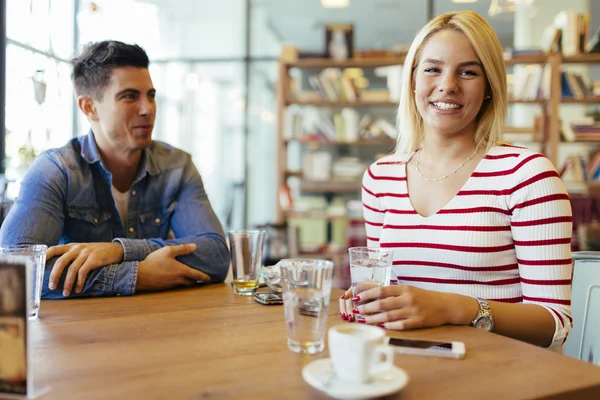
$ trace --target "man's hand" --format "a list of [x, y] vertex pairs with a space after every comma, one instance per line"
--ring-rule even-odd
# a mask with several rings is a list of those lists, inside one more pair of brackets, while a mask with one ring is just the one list
[[83, 289], [88, 273], [94, 269], [123, 261], [124, 251], [121, 243], [69, 243], [71, 244], [53, 246], [48, 249], [46, 254], [47, 260], [55, 257], [59, 257], [54, 264], [49, 280], [49, 289], [54, 290], [57, 286], [64, 269], [69, 268], [64, 283], [63, 292], [64, 297], [69, 296], [76, 279], [75, 293], [80, 293]]
[[210, 281], [210, 277], [204, 273], [185, 265], [175, 259], [178, 256], [186, 255], [194, 252], [196, 248], [196, 244], [184, 244], [186, 245], [166, 246], [153, 252], [144, 260], [139, 263], [136, 287], [136, 292], [141, 291], [149, 291], [162, 290], [180, 286], [192, 286], [199, 281]]

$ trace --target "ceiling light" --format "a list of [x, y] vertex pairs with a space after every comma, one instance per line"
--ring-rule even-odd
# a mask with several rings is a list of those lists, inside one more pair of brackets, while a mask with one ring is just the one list
[[321, 3], [323, 7], [328, 8], [343, 8], [348, 6], [349, 4], [349, 0], [321, 0]]
[[479, 0], [452, 0], [453, 3], [459, 3], [457, 4], [468, 3], [474, 3], [478, 1]]

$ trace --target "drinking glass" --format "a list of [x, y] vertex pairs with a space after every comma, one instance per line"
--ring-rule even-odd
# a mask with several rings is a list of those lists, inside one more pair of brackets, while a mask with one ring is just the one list
[[47, 246], [43, 244], [23, 244], [19, 245], [10, 245], [0, 246], [0, 254], [7, 255], [30, 262], [26, 264], [31, 268], [28, 272], [28, 284], [30, 285], [29, 296], [29, 319], [35, 319], [38, 317], [41, 300], [41, 291], [43, 283]]
[[327, 313], [330, 300], [334, 264], [330, 261], [316, 259], [314, 260], [282, 260], [280, 263], [285, 317], [287, 330], [287, 341], [289, 349], [298, 353], [314, 354], [323, 351], [327, 319]]
[[237, 230], [228, 232], [232, 262], [233, 282], [234, 292], [239, 295], [251, 296], [257, 289], [259, 285], [259, 274], [262, 263], [262, 256], [265, 237], [265, 231], [257, 230]]
[[[378, 286], [389, 286], [392, 272], [393, 253], [393, 249], [387, 249], [367, 247], [353, 247], [349, 249], [349, 255], [351, 278], [351, 285], [353, 293], [353, 297], [356, 297], [359, 293]], [[362, 316], [355, 315], [356, 319]]]

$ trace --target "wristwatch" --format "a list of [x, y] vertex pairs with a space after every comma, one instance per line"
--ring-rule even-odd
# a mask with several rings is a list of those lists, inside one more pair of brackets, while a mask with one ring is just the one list
[[493, 321], [491, 309], [487, 301], [483, 299], [479, 298], [474, 298], [478, 301], [480, 309], [478, 313], [474, 320], [471, 322], [471, 326], [488, 331], [491, 331], [493, 327]]

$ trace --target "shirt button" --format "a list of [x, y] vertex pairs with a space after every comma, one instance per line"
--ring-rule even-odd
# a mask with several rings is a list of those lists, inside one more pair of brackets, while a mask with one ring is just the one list
[[134, 228], [132, 227], [130, 227], [129, 230], [129, 232], [133, 233], [134, 232]]
[[97, 224], [98, 223], [98, 219], [96, 218], [94, 218], [94, 223]]
[[134, 196], [136, 195], [136, 191], [134, 189], [132, 192], [133, 197]]
[[160, 218], [156, 218], [155, 220], [155, 224], [156, 222], [157, 224], [161, 222]]

